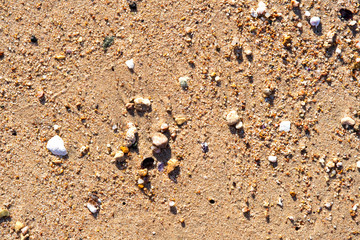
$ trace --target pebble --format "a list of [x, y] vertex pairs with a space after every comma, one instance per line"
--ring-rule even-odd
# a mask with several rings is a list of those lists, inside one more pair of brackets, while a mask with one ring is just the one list
[[283, 131], [288, 132], [290, 131], [291, 123], [290, 121], [283, 121], [280, 123], [279, 130], [279, 131]]
[[160, 127], [160, 131], [163, 132], [165, 132], [169, 129], [169, 125], [166, 123], [162, 123]]
[[170, 201], [169, 204], [170, 207], [174, 207], [175, 206], [175, 202], [174, 201]]
[[127, 67], [131, 70], [135, 69], [134, 68], [134, 62], [132, 58], [131, 60], [127, 60], [125, 63]]
[[316, 29], [320, 23], [320, 18], [318, 17], [313, 17], [310, 19], [310, 23], [312, 27], [313, 25]]
[[152, 141], [153, 145], [159, 148], [164, 148], [166, 147], [168, 143], [168, 139], [164, 134], [157, 132], [152, 135]]
[[359, 170], [360, 170], [360, 161], [357, 161], [356, 165]]
[[278, 162], [277, 161], [277, 157], [275, 156], [269, 156], [268, 158], [269, 162], [274, 163]]
[[264, 2], [260, 1], [258, 4], [258, 8], [256, 9], [256, 13], [259, 15], [257, 16], [265, 14], [267, 10], [266, 6]]
[[59, 125], [55, 125], [53, 126], [54, 130], [54, 131], [58, 131], [60, 128], [60, 126]]
[[235, 128], [238, 129], [242, 129], [243, 128], [243, 124], [240, 120], [236, 125]]
[[64, 145], [64, 140], [63, 142], [62, 138], [57, 135], [56, 135], [48, 141], [47, 145], [47, 149], [52, 152], [52, 154], [59, 156], [64, 156], [68, 154], [66, 149]]
[[187, 89], [188, 87], [188, 82], [190, 79], [191, 78], [184, 76], [186, 77], [181, 77], [179, 78], [179, 82], [180, 86], [184, 89]]
[[236, 111], [234, 110], [231, 111], [227, 114], [226, 119], [227, 123], [229, 126], [237, 124], [240, 120], [240, 118]]
[[125, 137], [125, 145], [126, 147], [130, 147], [135, 144], [137, 139], [136, 140], [137, 129], [133, 123], [131, 122], [130, 121], [127, 125], [128, 129], [126, 132]]
[[87, 146], [82, 146], [80, 149], [80, 156], [85, 156], [89, 151], [89, 146], [85, 145]]
[[174, 118], [175, 121], [178, 126], [182, 125], [188, 120], [184, 117], [182, 116], [178, 116]]
[[124, 160], [124, 157], [125, 155], [123, 151], [117, 151], [114, 156], [114, 159], [118, 162], [120, 162]]
[[279, 198], [279, 200], [277, 204], [278, 205], [281, 207], [283, 207], [283, 199], [281, 198]]
[[168, 173], [172, 172], [175, 168], [179, 166], [179, 161], [176, 159], [173, 158], [171, 159], [167, 162], [167, 171]]
[[207, 153], [209, 150], [208, 143], [204, 142], [205, 143], [201, 143], [202, 152], [205, 153]]
[[22, 223], [18, 221], [15, 223], [15, 228], [14, 226], [15, 232], [19, 232], [21, 229], [25, 227], [26, 226]]
[[305, 15], [304, 13], [305, 17], [310, 17], [311, 15], [311, 13], [309, 11], [305, 11]]
[[132, 12], [136, 12], [137, 10], [137, 5], [135, 1], [131, 1], [129, 4], [130, 10]]
[[134, 106], [136, 110], [140, 112], [144, 112], [149, 110], [151, 106], [151, 103], [149, 99], [140, 97], [138, 97], [134, 99]]
[[96, 214], [98, 212], [98, 208], [92, 204], [91, 203], [87, 203], [86, 205], [88, 209], [92, 214]]
[[333, 202], [328, 202], [330, 203], [326, 203], [324, 204], [325, 208], [330, 209], [331, 209], [331, 208], [333, 204]]
[[341, 124], [347, 126], [354, 126], [355, 124], [355, 120], [351, 119], [353, 118], [347, 117], [345, 117], [341, 119]]
[[0, 219], [5, 217], [9, 217], [10, 216], [10, 212], [6, 209], [2, 209], [1, 211], [0, 209]]
[[333, 160], [331, 160], [326, 163], [326, 167], [330, 168], [330, 169], [335, 167], [335, 164]]

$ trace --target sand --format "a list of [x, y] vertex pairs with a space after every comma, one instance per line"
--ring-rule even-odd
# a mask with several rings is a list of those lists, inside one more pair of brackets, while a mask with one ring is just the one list
[[[267, 12], [257, 17], [250, 16], [259, 5], [256, 1], [226, 0], [188, 1], [158, 0], [136, 1], [136, 10], [126, 1], [45, 0], [41, 1], [0, 1], [0, 208], [8, 210], [11, 216], [0, 218], [0, 239], [182, 239], [359, 239], [358, 214], [360, 174], [356, 166], [359, 156], [359, 94], [357, 50], [359, 16], [356, 1], [301, 1], [298, 6], [296, 2], [278, 1], [265, 2]], [[56, 157], [46, 147], [48, 141], [57, 134], [64, 140], [68, 156]], [[152, 135], [160, 130], [165, 122], [170, 128], [164, 131], [169, 143], [161, 148], [152, 147]], [[127, 150], [124, 141], [129, 122], [133, 123], [137, 130], [136, 143]], [[243, 126], [238, 129], [227, 124], [226, 115], [233, 110], [237, 111]], [[138, 110], [132, 108], [136, 97], [150, 99], [151, 107]], [[339, 18], [341, 7], [354, 12], [352, 19]], [[290, 132], [278, 131], [282, 121], [291, 121]], [[342, 126], [341, 121], [345, 116], [355, 120], [355, 126]], [[321, 18], [319, 27], [312, 27], [309, 22], [314, 15]], [[119, 151], [125, 151], [124, 161], [114, 161], [114, 154]], [[29, 228], [23, 233], [15, 231], [16, 221]], [[134, 69], [129, 69], [125, 62], [133, 59]], [[144, 158], [154, 158], [154, 168], [149, 160], [142, 164]], [[277, 161], [269, 162], [269, 156], [275, 156]], [[188, 82], [179, 83], [181, 76]]]

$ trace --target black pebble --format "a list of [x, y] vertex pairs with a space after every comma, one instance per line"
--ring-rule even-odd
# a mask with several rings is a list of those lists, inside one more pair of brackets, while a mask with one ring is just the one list
[[147, 158], [146, 158], [142, 161], [141, 166], [142, 169], [146, 168], [149, 169], [153, 168], [154, 164], [154, 158], [150, 157], [149, 157]]
[[352, 19], [353, 18], [353, 14], [350, 10], [342, 8], [342, 9], [339, 10], [341, 17], [342, 18], [347, 21], [348, 20]]
[[129, 3], [129, 5], [131, 12], [136, 12], [137, 10], [137, 5], [135, 1], [133, 1]]
[[31, 36], [31, 39], [30, 39], [32, 43], [37, 43], [38, 41], [38, 40], [35, 36]]

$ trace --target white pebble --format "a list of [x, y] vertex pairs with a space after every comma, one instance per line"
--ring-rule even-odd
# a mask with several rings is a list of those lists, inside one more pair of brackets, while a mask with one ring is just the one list
[[347, 117], [345, 117], [341, 119], [341, 123], [342, 125], [351, 126], [355, 125], [355, 120], [351, 119], [353, 118]]
[[318, 17], [313, 17], [310, 19], [310, 23], [312, 27], [313, 26], [317, 28], [320, 23], [320, 18]]
[[55, 155], [60, 156], [64, 156], [68, 154], [66, 149], [64, 145], [64, 141], [57, 135], [56, 135], [48, 141], [47, 145], [47, 149], [53, 153]]
[[360, 170], [360, 161], [357, 161], [356, 165], [359, 170]]
[[59, 130], [60, 128], [60, 126], [58, 125], [54, 125], [53, 127], [55, 131]]
[[151, 103], [149, 99], [147, 98], [138, 97], [134, 99], [134, 106], [136, 110], [141, 112], [146, 111], [148, 111], [150, 109], [151, 105]]
[[331, 203], [325, 203], [325, 205], [324, 205], [327, 209], [331, 209], [331, 208], [333, 204], [333, 202], [329, 202]]
[[281, 207], [283, 207], [283, 199], [281, 198], [279, 198], [279, 200], [277, 204], [278, 205]]
[[268, 158], [269, 162], [274, 163], [278, 162], [277, 161], [277, 157], [275, 156], [269, 156]]
[[226, 117], [227, 124], [231, 126], [231, 125], [235, 125], [236, 124], [240, 121], [240, 117], [239, 116], [235, 110], [233, 110], [229, 112]]
[[98, 212], [98, 208], [92, 204], [91, 203], [87, 203], [86, 205], [90, 212], [94, 214]]
[[136, 137], [137, 129], [134, 124], [130, 122], [130, 123], [127, 124], [128, 130], [126, 131], [125, 140], [125, 145], [128, 147], [132, 146], [136, 141]]
[[265, 14], [267, 10], [266, 7], [265, 3], [261, 1], [258, 3], [258, 9], [257, 7], [256, 12], [258, 15], [262, 15]]
[[143, 179], [139, 178], [138, 180], [138, 184], [142, 184], [141, 185], [145, 183], [145, 181]]
[[157, 132], [155, 133], [154, 133], [152, 137], [152, 141], [153, 145], [159, 148], [164, 148], [166, 147], [168, 143], [168, 139], [164, 134]]
[[242, 129], [243, 128], [243, 124], [240, 120], [236, 125], [235, 128], [238, 129]]
[[174, 201], [170, 201], [169, 204], [170, 207], [174, 207], [175, 206], [175, 202]]
[[304, 13], [305, 17], [310, 17], [311, 15], [311, 13], [309, 11], [305, 11], [305, 15]]
[[279, 130], [279, 131], [283, 131], [288, 132], [290, 131], [291, 123], [290, 121], [283, 121], [280, 123]]
[[130, 70], [134, 69], [134, 63], [133, 59], [126, 61], [125, 63], [129, 69], [132, 69]]

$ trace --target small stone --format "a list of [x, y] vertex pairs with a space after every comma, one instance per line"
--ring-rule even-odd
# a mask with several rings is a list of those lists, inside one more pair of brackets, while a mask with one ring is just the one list
[[238, 129], [242, 129], [243, 128], [243, 124], [240, 120], [236, 125], [235, 128]]
[[38, 41], [38, 39], [33, 35], [32, 37], [31, 35], [30, 41], [33, 43], [37, 43]]
[[300, 5], [299, 1], [295, 0], [291, 0], [291, 4], [293, 8], [295, 8], [299, 7], [299, 3]]
[[201, 143], [202, 152], [205, 153], [207, 153], [209, 150], [208, 143], [204, 142], [205, 143]]
[[130, 123], [127, 124], [128, 130], [126, 131], [125, 138], [125, 145], [126, 147], [130, 147], [136, 143], [137, 137], [136, 139], [137, 129], [134, 124], [130, 122]]
[[268, 161], [272, 163], [276, 163], [277, 161], [277, 157], [275, 156], [269, 156], [268, 159]]
[[63, 142], [62, 138], [57, 135], [56, 135], [48, 141], [47, 145], [47, 149], [52, 152], [52, 154], [59, 156], [65, 156], [68, 154], [66, 149], [64, 145], [64, 140]]
[[236, 111], [234, 110], [231, 111], [227, 114], [226, 119], [227, 123], [229, 126], [237, 124], [240, 120], [240, 118]]
[[80, 149], [80, 156], [85, 156], [89, 151], [89, 147], [87, 144], [86, 146], [82, 146]]
[[155, 133], [154, 133], [152, 137], [152, 141], [153, 145], [160, 148], [164, 148], [166, 147], [168, 143], [168, 139], [164, 134], [157, 132]]
[[271, 96], [273, 91], [271, 89], [267, 88], [263, 90], [263, 93], [264, 97], [270, 97]]
[[138, 171], [139, 176], [142, 177], [146, 177], [148, 173], [148, 171], [145, 167], [145, 169], [142, 169]]
[[18, 221], [15, 223], [15, 228], [14, 226], [15, 232], [19, 232], [21, 229], [25, 227], [26, 226], [22, 223]]
[[4, 52], [2, 51], [0, 51], [0, 58], [3, 58], [4, 56]]
[[283, 121], [280, 123], [279, 130], [279, 131], [283, 131], [288, 132], [290, 131], [291, 123], [290, 121]]
[[185, 117], [181, 116], [176, 116], [178, 117], [174, 117], [176, 118], [174, 119], [177, 125], [179, 126], [184, 124], [187, 120]]
[[29, 228], [30, 227], [26, 226], [22, 228], [21, 231], [22, 234], [25, 235], [28, 233]]
[[252, 55], [252, 51], [249, 47], [245, 47], [244, 50], [245, 55], [247, 56], [251, 56]]
[[312, 17], [310, 20], [310, 25], [316, 28], [319, 26], [320, 22], [320, 18], [318, 17]]
[[91, 203], [87, 203], [86, 205], [88, 209], [92, 214], [96, 214], [98, 212], [98, 208], [92, 204]]
[[176, 205], [175, 202], [176, 201], [170, 201], [169, 204], [170, 207], [174, 207]]
[[162, 123], [160, 127], [160, 131], [163, 132], [165, 132], [169, 129], [169, 125], [166, 123]]
[[326, 163], [326, 167], [330, 168], [330, 169], [335, 167], [335, 164], [333, 160], [331, 160]]
[[58, 131], [60, 128], [60, 126], [59, 125], [55, 125], [53, 126], [54, 130], [54, 131]]
[[0, 219], [5, 217], [9, 217], [10, 216], [10, 212], [6, 209], [2, 209], [1, 211], [0, 209]]
[[191, 79], [188, 77], [181, 77], [179, 78], [179, 82], [180, 86], [184, 89], [187, 89], [188, 87], [188, 81]]
[[283, 199], [280, 197], [277, 204], [278, 205], [281, 207], [283, 207]]
[[357, 21], [351, 21], [350, 23], [349, 21], [349, 26], [355, 26], [357, 23]]
[[360, 171], [360, 161], [357, 161], [356, 166]]
[[65, 55], [61, 54], [57, 54], [59, 55], [55, 55], [54, 58], [57, 60], [61, 60], [65, 59]]
[[172, 172], [175, 168], [179, 166], [179, 161], [176, 159], [173, 158], [171, 159], [167, 162], [167, 171], [168, 173]]
[[305, 17], [310, 17], [311, 15], [311, 13], [309, 11], [305, 11], [305, 15], [304, 13]]
[[124, 146], [121, 146], [120, 149], [122, 152], [126, 154], [129, 153], [129, 148]]
[[124, 160], [124, 157], [125, 155], [123, 151], [117, 151], [114, 156], [114, 159], [118, 162], [120, 162]]
[[134, 63], [133, 59], [129, 59], [131, 60], [127, 60], [125, 63], [127, 67], [131, 70], [135, 69], [134, 68]]
[[266, 6], [264, 2], [260, 1], [258, 4], [258, 9], [257, 7], [256, 11], [258, 15], [259, 16], [265, 14], [267, 10]]
[[296, 197], [296, 193], [294, 191], [290, 191], [290, 193], [291, 197], [295, 198]]
[[355, 120], [351, 119], [353, 118], [347, 117], [345, 117], [341, 119], [341, 124], [345, 126], [354, 126], [355, 124]]
[[151, 106], [151, 103], [149, 99], [140, 97], [138, 97], [134, 99], [134, 106], [136, 110], [140, 112], [144, 112], [149, 110]]
[[333, 202], [328, 202], [330, 203], [326, 203], [324, 204], [325, 208], [330, 209], [332, 208]]
[[139, 186], [140, 185], [143, 185], [145, 182], [143, 179], [139, 178], [137, 182]]

